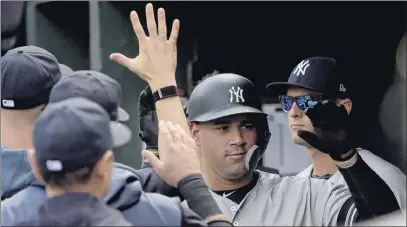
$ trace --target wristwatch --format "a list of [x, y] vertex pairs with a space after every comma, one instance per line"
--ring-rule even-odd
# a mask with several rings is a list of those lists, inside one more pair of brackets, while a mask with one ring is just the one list
[[168, 98], [169, 97], [178, 96], [178, 89], [176, 86], [172, 85], [170, 86], [168, 86], [160, 88], [154, 92], [153, 92], [152, 96], [153, 96], [154, 103], [162, 99]]

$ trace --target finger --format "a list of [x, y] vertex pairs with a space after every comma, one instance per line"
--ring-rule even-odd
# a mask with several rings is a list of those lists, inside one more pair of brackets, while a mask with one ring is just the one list
[[175, 144], [179, 144], [183, 143], [183, 142], [180, 131], [172, 124], [173, 123], [168, 121], [167, 124], [167, 126], [172, 136], [173, 140]]
[[146, 5], [146, 13], [147, 25], [150, 39], [151, 38], [156, 38], [158, 37], [157, 32], [157, 27], [155, 19], [153, 5], [150, 3]]
[[112, 60], [123, 66], [127, 68], [129, 68], [131, 60], [131, 59], [119, 53], [114, 53], [109, 56], [110, 60]]
[[298, 136], [310, 145], [315, 148], [319, 150], [320, 150], [321, 147], [319, 142], [318, 139], [315, 134], [308, 131], [302, 130], [298, 130], [297, 133]]
[[182, 141], [187, 144], [190, 145], [194, 145], [195, 143], [195, 142], [190, 135], [183, 130], [179, 124], [176, 124], [175, 126], [178, 130], [179, 131], [182, 138]]
[[165, 10], [163, 8], [159, 8], [158, 11], [158, 28], [159, 40], [163, 41], [163, 42], [167, 41], [167, 30], [166, 21]]
[[133, 29], [135, 33], [139, 43], [139, 45], [143, 45], [145, 44], [146, 36], [143, 28], [140, 22], [137, 12], [133, 11], [130, 13], [130, 17]]
[[148, 150], [143, 150], [142, 153], [143, 158], [150, 164], [157, 173], [160, 173], [162, 171], [164, 163], [159, 159], [157, 157], [154, 153]]
[[170, 131], [169, 130], [167, 125], [164, 121], [160, 121], [159, 124], [159, 137], [163, 138], [164, 142], [164, 143], [169, 145], [174, 143], [173, 138]]
[[170, 43], [176, 46], [177, 41], [179, 32], [180, 25], [180, 21], [177, 19], [176, 18], [173, 22], [171, 33], [169, 40]]

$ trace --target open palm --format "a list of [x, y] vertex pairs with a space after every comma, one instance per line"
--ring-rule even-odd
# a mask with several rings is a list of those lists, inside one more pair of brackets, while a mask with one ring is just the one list
[[131, 22], [139, 44], [139, 55], [134, 58], [129, 58], [119, 53], [114, 53], [110, 55], [110, 59], [115, 61], [135, 73], [149, 84], [159, 81], [168, 81], [176, 79], [174, 78], [177, 62], [177, 42], [179, 30], [179, 20], [174, 20], [173, 22], [171, 34], [169, 39], [167, 39], [167, 32], [165, 11], [162, 8], [158, 9], [158, 33], [157, 30], [157, 26], [154, 15], [153, 5], [150, 3], [146, 5], [146, 17], [149, 36], [146, 35], [139, 19], [138, 15], [134, 10], [130, 14]]

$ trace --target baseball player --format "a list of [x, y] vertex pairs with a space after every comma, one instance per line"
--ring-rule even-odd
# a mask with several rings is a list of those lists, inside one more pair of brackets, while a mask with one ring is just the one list
[[[343, 186], [330, 184], [326, 181], [310, 178], [281, 178], [277, 175], [253, 171], [267, 144], [270, 135], [266, 116], [260, 109], [260, 100], [252, 83], [245, 78], [231, 74], [214, 76], [206, 80], [195, 88], [190, 97], [188, 108], [190, 124], [187, 124], [180, 100], [177, 96], [175, 79], [176, 59], [176, 40], [180, 23], [175, 19], [172, 33], [168, 41], [164, 9], [158, 9], [158, 33], [152, 4], [147, 4], [146, 10], [149, 38], [145, 34], [136, 12], [131, 12], [131, 21], [139, 42], [139, 55], [135, 58], [130, 58], [118, 53], [111, 54], [110, 58], [135, 73], [149, 84], [153, 93], [158, 119], [172, 122], [184, 131], [190, 131], [199, 149], [198, 156], [203, 177], [211, 192], [224, 214], [236, 225], [334, 225], [340, 222], [353, 222], [346, 216], [354, 218], [356, 212], [355, 203], [359, 214], [359, 219], [365, 218], [397, 209], [398, 205], [394, 195], [382, 179], [375, 174], [357, 154], [346, 138], [342, 140], [337, 139], [340, 135], [333, 133], [321, 123], [321, 111], [327, 108], [345, 123], [347, 119], [342, 109], [330, 104], [315, 106], [311, 119], [319, 130], [317, 135], [310, 133], [300, 133], [301, 137], [325, 145], [321, 151], [329, 153], [342, 173], [350, 190]], [[178, 152], [168, 152], [164, 134], [158, 138], [160, 160], [151, 152], [143, 150], [143, 155], [161, 177], [171, 186], [177, 186], [171, 178], [171, 172], [187, 171], [187, 167], [193, 169], [197, 166], [186, 165], [181, 161], [170, 171], [164, 171], [166, 166], [182, 159], [185, 154]], [[374, 201], [379, 197], [387, 198], [379, 208]], [[196, 163], [196, 157], [188, 152], [190, 163]], [[368, 190], [368, 201], [360, 200]], [[346, 135], [347, 130], [340, 130], [341, 135]], [[177, 143], [179, 148], [183, 143]], [[379, 189], [373, 192], [372, 188]]]
[[34, 122], [37, 117], [48, 103], [49, 95], [52, 88], [62, 76], [72, 73], [71, 69], [65, 65], [59, 64], [55, 56], [43, 49], [35, 46], [23, 46], [8, 51], [1, 59], [1, 163], [2, 176], [1, 181], [1, 201], [5, 200], [29, 185], [27, 178], [27, 174], [30, 170], [27, 158], [27, 149], [32, 149], [32, 129]]
[[33, 133], [33, 140], [35, 152], [30, 152], [29, 157], [35, 176], [45, 182], [47, 198], [38, 208], [34, 206], [33, 212], [12, 226], [127, 226], [131, 226], [119, 211], [108, 206], [103, 200], [109, 190], [114, 159], [113, 148], [124, 145], [127, 141], [121, 139], [122, 135], [127, 138], [129, 131], [115, 127], [117, 122], [111, 122], [108, 113], [99, 105], [84, 98], [71, 98], [55, 103], [49, 104], [35, 122]]
[[[346, 183], [334, 162], [328, 154], [320, 151], [297, 136], [298, 129], [313, 131], [313, 126], [311, 121], [305, 112], [308, 108], [312, 108], [313, 102], [323, 99], [328, 99], [333, 100], [337, 103], [343, 105], [347, 112], [350, 113], [352, 108], [352, 102], [349, 96], [349, 92], [341, 80], [337, 67], [335, 59], [326, 57], [312, 57], [303, 60], [294, 68], [287, 82], [280, 82], [272, 83], [267, 87], [270, 93], [280, 95], [280, 99], [283, 110], [288, 113], [288, 120], [293, 143], [306, 147], [311, 158], [313, 164], [297, 175], [301, 176], [325, 179], [335, 184], [346, 184]], [[406, 206], [406, 176], [401, 170], [367, 150], [359, 148], [358, 153], [369, 166], [383, 179], [393, 192], [404, 214]]]
[[[156, 111], [152, 94], [151, 90], [148, 85], [141, 93], [139, 97], [139, 135], [141, 140], [146, 144], [145, 149], [151, 151], [159, 158], [158, 147], [158, 121]], [[143, 190], [147, 192], [156, 192], [170, 197], [177, 196], [182, 200], [184, 200], [182, 196], [176, 188], [172, 187], [160, 178], [157, 174], [151, 167], [148, 162], [143, 161], [142, 168], [136, 171], [139, 180], [143, 187]], [[257, 168], [261, 170], [267, 172], [275, 173], [279, 174], [277, 170], [270, 168], [263, 167]], [[183, 104], [184, 110], [187, 118], [187, 103], [184, 100]], [[207, 78], [217, 74], [213, 74], [205, 78]]]

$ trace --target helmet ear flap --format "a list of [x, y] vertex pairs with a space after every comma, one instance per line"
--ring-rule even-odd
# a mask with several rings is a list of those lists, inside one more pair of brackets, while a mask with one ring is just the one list
[[247, 153], [245, 159], [245, 168], [250, 171], [257, 167], [258, 163], [262, 157], [264, 153], [267, 148], [271, 135], [271, 133], [269, 130], [267, 116], [262, 116], [258, 117], [255, 121], [256, 128], [257, 132], [257, 136], [256, 143]]
[[260, 148], [265, 150], [266, 149], [271, 137], [271, 132], [270, 132], [268, 123], [267, 116], [260, 116], [256, 122], [257, 134], [257, 138], [256, 143]]

